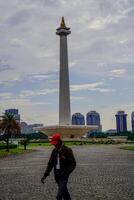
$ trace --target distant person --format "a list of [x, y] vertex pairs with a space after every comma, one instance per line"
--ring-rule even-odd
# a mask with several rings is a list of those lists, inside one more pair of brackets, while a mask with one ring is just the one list
[[52, 152], [48, 162], [46, 170], [43, 177], [42, 176], [41, 181], [44, 185], [44, 181], [46, 178], [50, 173], [54, 166], [54, 173], [55, 179], [58, 185], [58, 192], [56, 198], [58, 200], [71, 200], [71, 198], [67, 188], [68, 179], [71, 172], [75, 169], [76, 165], [76, 162], [73, 154], [72, 149], [64, 145], [62, 141], [61, 136], [60, 134], [54, 134], [52, 137], [51, 144], [55, 146], [55, 147]]

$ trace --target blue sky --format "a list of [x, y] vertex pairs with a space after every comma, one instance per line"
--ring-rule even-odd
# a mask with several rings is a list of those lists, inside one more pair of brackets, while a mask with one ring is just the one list
[[41, 122], [45, 125], [58, 124], [58, 107], [59, 51], [59, 39], [55, 33], [60, 23], [61, 16], [65, 17], [66, 23], [71, 29], [72, 33], [68, 37], [69, 62], [70, 78], [71, 100], [71, 113], [80, 112], [85, 115], [91, 110], [95, 110], [100, 113], [103, 130], [115, 128], [115, 113], [119, 110], [124, 110], [128, 115], [128, 127], [131, 128], [130, 123], [130, 116], [132, 111], [134, 111], [134, 54], [134, 0], [116, 0], [113, 4], [113, 0], [56, 0], [5, 0], [7, 1], [0, 0], [0, 110], [1, 114], [6, 108], [18, 108], [22, 119], [28, 123]]

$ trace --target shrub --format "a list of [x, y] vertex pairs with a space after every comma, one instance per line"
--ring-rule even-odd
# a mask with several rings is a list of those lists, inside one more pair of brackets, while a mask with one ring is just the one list
[[128, 136], [127, 139], [128, 140], [129, 140], [133, 141], [134, 139], [134, 134], [132, 134]]
[[[17, 145], [15, 144], [9, 144], [9, 149], [17, 148]], [[7, 148], [6, 144], [2, 143], [4, 144], [0, 144], [0, 149], [7, 149]]]

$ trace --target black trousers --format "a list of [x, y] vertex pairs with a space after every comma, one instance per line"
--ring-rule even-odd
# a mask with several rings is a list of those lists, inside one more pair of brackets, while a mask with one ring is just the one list
[[57, 198], [56, 196], [57, 200], [64, 200], [62, 199], [67, 200], [71, 200], [71, 198], [67, 188], [67, 186], [69, 175], [64, 174], [66, 175], [60, 175], [60, 171], [58, 170], [56, 170], [55, 177], [55, 179], [58, 185], [58, 189]]

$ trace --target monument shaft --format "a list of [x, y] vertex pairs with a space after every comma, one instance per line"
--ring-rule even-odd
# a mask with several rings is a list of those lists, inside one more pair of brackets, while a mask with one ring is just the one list
[[59, 124], [61, 125], [70, 124], [70, 97], [69, 80], [69, 76], [68, 63], [68, 59], [67, 42], [67, 36], [63, 35], [61, 35], [60, 38], [60, 81], [59, 103]]
[[59, 93], [59, 125], [69, 125], [71, 124], [70, 101], [70, 96], [69, 79], [68, 61], [68, 56], [67, 39], [67, 35], [71, 33], [69, 29], [70, 29], [65, 26], [64, 18], [62, 18], [62, 20], [60, 28], [58, 28], [56, 34], [60, 36], [60, 74]]

